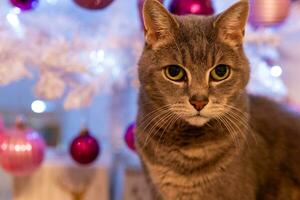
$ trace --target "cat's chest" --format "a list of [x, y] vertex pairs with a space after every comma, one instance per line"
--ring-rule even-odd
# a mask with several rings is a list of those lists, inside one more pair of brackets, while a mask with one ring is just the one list
[[204, 143], [206, 144], [197, 145], [190, 147], [180, 147], [176, 148], [177, 153], [182, 155], [189, 159], [200, 159], [204, 161], [206, 159], [211, 159], [221, 153], [228, 149], [232, 144], [231, 145], [230, 141], [222, 140], [218, 140], [220, 141], [215, 141]]
[[[230, 173], [230, 179], [229, 174], [218, 170], [205, 173], [206, 174], [199, 174], [181, 175], [175, 172], [167, 167], [157, 165], [153, 165], [149, 164], [148, 167], [148, 171], [151, 178], [154, 184], [158, 189], [160, 193], [164, 199], [183, 200], [197, 200], [202, 199], [211, 200], [220, 199], [229, 200], [242, 199], [246, 200], [249, 199], [254, 200], [253, 195], [247, 188], [243, 188], [240, 184], [236, 185], [236, 181], [231, 181], [235, 175], [234, 173]], [[230, 191], [231, 189], [236, 190], [240, 193]], [[247, 196], [243, 196], [243, 194], [248, 194]]]

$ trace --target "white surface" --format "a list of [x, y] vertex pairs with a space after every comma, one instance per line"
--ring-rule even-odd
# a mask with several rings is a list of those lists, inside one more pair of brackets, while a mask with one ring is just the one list
[[11, 200], [12, 198], [12, 180], [10, 176], [0, 169], [0, 200]]
[[108, 154], [103, 154], [99, 160], [93, 164], [88, 166], [80, 166], [76, 164], [65, 154], [59, 154], [49, 151], [46, 160], [40, 168], [34, 173], [28, 177], [16, 178], [14, 180], [14, 200], [71, 200], [75, 199], [75, 194], [79, 195], [82, 191], [82, 196], [81, 200], [109, 200], [110, 180], [110, 174], [111, 162]]

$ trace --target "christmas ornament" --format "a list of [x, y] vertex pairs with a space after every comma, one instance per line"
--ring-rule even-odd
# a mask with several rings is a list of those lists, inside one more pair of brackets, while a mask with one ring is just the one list
[[4, 134], [5, 128], [5, 127], [3, 119], [1, 115], [0, 116], [0, 136], [3, 132]]
[[[143, 7], [145, 0], [138, 0], [138, 9], [141, 23], [142, 27], [143, 28], [144, 28], [143, 13]], [[157, 0], [163, 4], [164, 0]]]
[[82, 7], [88, 9], [96, 10], [97, 9], [102, 9], [106, 7], [112, 3], [114, 1], [112, 0], [74, 0], [76, 4], [77, 4]]
[[135, 123], [133, 123], [129, 125], [125, 133], [124, 138], [125, 141], [128, 147], [133, 151], [135, 151], [136, 150], [135, 145], [135, 141], [134, 136], [135, 138], [134, 134], [135, 128], [136, 127]]
[[0, 163], [3, 169], [8, 172], [15, 176], [22, 176], [30, 174], [40, 166], [44, 158], [45, 148], [45, 144], [43, 139], [39, 135], [36, 131], [26, 127], [24, 123], [20, 120], [18, 120], [13, 128], [9, 129], [2, 140], [0, 147], [1, 151]]
[[270, 26], [277, 25], [283, 22], [287, 17], [289, 13], [290, 9], [290, 4], [291, 4], [290, 0], [250, 0], [251, 7], [250, 12], [249, 21], [254, 27], [265, 26]]
[[173, 0], [170, 5], [170, 9], [171, 13], [178, 15], [194, 14], [199, 15], [210, 15], [214, 14], [214, 8], [213, 8], [211, 0]]
[[39, 1], [37, 0], [10, 0], [11, 4], [16, 7], [22, 10], [22, 11], [26, 11], [34, 9], [38, 4]]
[[3, 139], [4, 141], [5, 135], [5, 128], [2, 116], [0, 114], [0, 155], [1, 153], [1, 146]]
[[96, 160], [99, 154], [100, 150], [100, 146], [96, 139], [90, 135], [89, 131], [87, 129], [83, 129], [80, 133], [80, 135], [73, 140], [70, 147], [70, 153], [73, 159], [80, 164], [86, 165], [91, 163]]

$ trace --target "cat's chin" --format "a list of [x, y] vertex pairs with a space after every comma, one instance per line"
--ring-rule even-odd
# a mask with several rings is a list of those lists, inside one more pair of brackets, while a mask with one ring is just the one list
[[205, 117], [198, 116], [194, 116], [192, 117], [186, 118], [185, 121], [191, 125], [193, 126], [197, 126], [199, 127], [203, 126], [207, 123], [208, 123], [210, 119]]

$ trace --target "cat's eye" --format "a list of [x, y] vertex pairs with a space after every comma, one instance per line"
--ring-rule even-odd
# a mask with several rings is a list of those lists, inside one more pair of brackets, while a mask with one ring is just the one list
[[186, 74], [185, 70], [181, 67], [177, 65], [170, 65], [165, 68], [165, 76], [169, 79], [173, 81], [182, 81], [186, 79]]
[[217, 65], [210, 73], [210, 78], [211, 76], [212, 80], [216, 81], [220, 81], [224, 80], [228, 78], [230, 74], [230, 68], [229, 66], [224, 64], [219, 64], [221, 65]]

